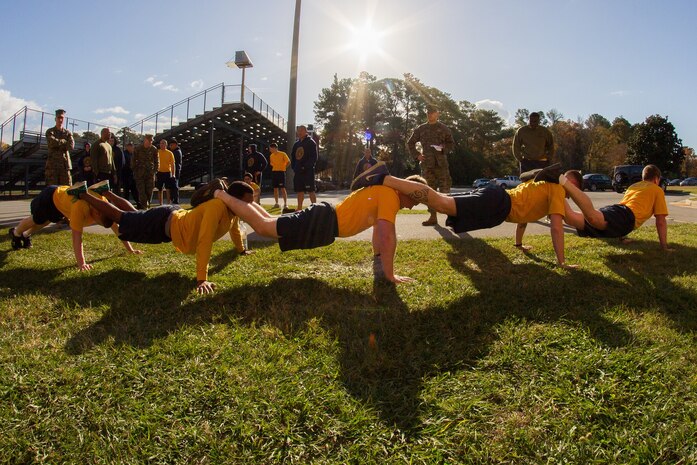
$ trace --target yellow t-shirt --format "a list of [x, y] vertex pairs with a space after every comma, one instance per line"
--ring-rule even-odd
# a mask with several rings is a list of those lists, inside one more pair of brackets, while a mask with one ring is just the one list
[[336, 206], [336, 210], [339, 233], [339, 237], [349, 237], [359, 233], [373, 226], [380, 219], [386, 220], [394, 224], [396, 220], [396, 214], [401, 207], [398, 194], [394, 189], [384, 186], [372, 186], [355, 191]]
[[[71, 230], [82, 232], [85, 227], [90, 226], [97, 223], [92, 211], [84, 200], [78, 200], [73, 203], [74, 197], [66, 192], [70, 186], [58, 186], [54, 192], [52, 198], [55, 206], [69, 221]], [[106, 201], [106, 198], [100, 196], [99, 198]]]
[[276, 151], [276, 152], [270, 155], [270, 163], [272, 167], [272, 171], [286, 171], [287, 167], [290, 163], [288, 155], [284, 152], [280, 151]]
[[158, 149], [159, 167], [158, 172], [163, 173], [168, 173], [175, 174], [175, 161], [174, 154], [170, 151], [166, 149]]
[[518, 186], [508, 192], [511, 198], [511, 210], [506, 220], [507, 222], [520, 223], [526, 223], [536, 221], [545, 216], [555, 214], [565, 215], [564, 201], [565, 199], [565, 191], [563, 187], [558, 184], [553, 183], [529, 181]]
[[668, 215], [668, 210], [663, 190], [657, 185], [652, 182], [646, 181], [640, 181], [630, 186], [625, 193], [623, 198], [620, 202], [620, 205], [626, 205], [634, 213], [635, 219], [635, 229], [640, 227], [644, 222], [654, 215]]
[[[220, 199], [212, 199], [190, 210], [178, 210], [172, 213], [172, 219], [170, 227], [171, 238], [174, 246], [178, 251], [188, 254], [196, 254], [196, 260], [197, 280], [207, 280], [208, 263], [210, 259], [213, 243], [229, 231], [233, 234], [231, 230], [231, 225], [234, 215]], [[239, 237], [239, 225], [236, 233]]]

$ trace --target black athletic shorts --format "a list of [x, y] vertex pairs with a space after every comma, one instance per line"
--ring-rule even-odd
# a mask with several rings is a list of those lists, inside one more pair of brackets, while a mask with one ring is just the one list
[[319, 202], [301, 211], [283, 215], [278, 218], [276, 226], [279, 244], [281, 251], [285, 251], [297, 249], [309, 249], [332, 244], [338, 235], [338, 223], [335, 208], [326, 202]]
[[44, 188], [30, 203], [30, 210], [33, 222], [39, 225], [49, 222], [56, 223], [64, 219], [64, 215], [58, 210], [53, 201], [53, 196], [58, 186], [54, 185], [51, 185]]
[[294, 180], [294, 192], [315, 192], [315, 187], [314, 172], [307, 173], [295, 173]]
[[168, 172], [157, 172], [156, 177], [155, 184], [155, 188], [159, 190], [163, 190], [165, 188], [170, 189], [172, 188], [171, 183], [172, 175]]
[[286, 179], [286, 175], [285, 171], [272, 171], [272, 187], [275, 188], [284, 188], [285, 186]]
[[602, 207], [598, 210], [603, 214], [604, 218], [607, 223], [607, 228], [603, 230], [598, 229], [594, 227], [586, 220], [584, 229], [578, 229], [577, 232], [580, 237], [607, 238], [617, 238], [626, 236], [633, 231], [635, 223], [635, 217], [631, 209], [624, 205], [618, 204]]
[[465, 193], [454, 195], [456, 206], [456, 216], [447, 216], [446, 225], [452, 228], [458, 234], [464, 232], [495, 227], [503, 222], [509, 214], [511, 209], [511, 199], [507, 192], [500, 186], [488, 186]]
[[165, 228], [167, 221], [172, 213], [180, 209], [178, 205], [166, 205], [144, 210], [123, 212], [119, 226], [119, 238], [124, 241], [155, 244], [171, 242], [171, 238], [165, 233]]

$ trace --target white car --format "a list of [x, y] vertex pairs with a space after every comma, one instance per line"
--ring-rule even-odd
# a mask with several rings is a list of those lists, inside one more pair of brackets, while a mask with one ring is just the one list
[[505, 189], [512, 188], [517, 186], [522, 183], [518, 176], [509, 175], [504, 177], [494, 178], [491, 182], [504, 188]]

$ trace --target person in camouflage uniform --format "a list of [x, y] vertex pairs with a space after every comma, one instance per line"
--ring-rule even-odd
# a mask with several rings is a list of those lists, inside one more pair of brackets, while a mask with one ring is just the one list
[[150, 206], [150, 202], [154, 188], [154, 184], [155, 174], [159, 168], [158, 150], [153, 145], [153, 136], [150, 134], [146, 134], [143, 143], [137, 146], [133, 155], [132, 162], [133, 175], [138, 195], [138, 207], [142, 209], [148, 209]]
[[[454, 141], [451, 131], [442, 123], [438, 121], [439, 111], [436, 107], [430, 106], [426, 109], [428, 121], [415, 129], [407, 142], [407, 146], [410, 153], [421, 166], [422, 175], [426, 180], [429, 186], [442, 193], [450, 193], [452, 181], [450, 175], [447, 154], [454, 148]], [[422, 223], [425, 226], [432, 226], [437, 224], [436, 210], [429, 208], [430, 218]], [[421, 153], [417, 150], [416, 145], [419, 141], [421, 145]]]
[[63, 127], [65, 119], [65, 110], [59, 109], [55, 111], [55, 119], [56, 125], [46, 131], [45, 135], [47, 140], [48, 152], [45, 168], [45, 175], [46, 185], [72, 185], [72, 178], [71, 176], [72, 164], [70, 156], [70, 151], [74, 149], [74, 141], [72, 133], [66, 128]]

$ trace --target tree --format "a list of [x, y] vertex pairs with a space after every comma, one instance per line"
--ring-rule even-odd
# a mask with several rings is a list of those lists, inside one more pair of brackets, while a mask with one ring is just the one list
[[607, 119], [601, 115], [597, 114], [592, 114], [587, 118], [585, 122], [585, 126], [591, 131], [598, 127], [602, 128], [609, 129], [611, 125]]
[[648, 116], [645, 122], [637, 125], [629, 141], [627, 161], [632, 164], [638, 164], [642, 165], [653, 164], [666, 173], [678, 173], [685, 157], [681, 140], [677, 135], [673, 124], [669, 122], [667, 117], [663, 117], [659, 115]]
[[550, 126], [552, 126], [563, 119], [564, 117], [562, 113], [557, 110], [553, 108], [554, 109], [550, 109], [546, 114], [546, 117], [549, 121]]

